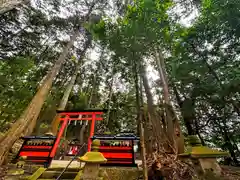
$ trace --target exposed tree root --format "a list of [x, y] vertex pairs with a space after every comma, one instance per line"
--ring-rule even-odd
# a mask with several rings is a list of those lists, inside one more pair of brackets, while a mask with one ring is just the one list
[[149, 168], [150, 169], [153, 163], [156, 161], [160, 162], [161, 166], [161, 170], [164, 177], [168, 180], [190, 180], [194, 178], [192, 177], [196, 177], [196, 174], [191, 164], [189, 163], [183, 162], [178, 159], [177, 160], [177, 156], [173, 154], [153, 153], [152, 155], [148, 157], [147, 161], [147, 165]]

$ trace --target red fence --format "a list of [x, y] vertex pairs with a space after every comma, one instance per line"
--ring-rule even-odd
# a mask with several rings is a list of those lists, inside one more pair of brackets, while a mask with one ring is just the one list
[[105, 136], [95, 136], [91, 139], [98, 139], [101, 141], [101, 145], [99, 148], [99, 152], [101, 152], [107, 160], [107, 163], [104, 165], [111, 166], [136, 166], [135, 161], [134, 145], [134, 141], [140, 139], [136, 137], [125, 137]]
[[52, 160], [52, 158], [50, 155], [56, 140], [56, 137], [52, 136], [44, 136], [40, 137], [36, 136], [29, 136], [27, 137], [23, 137], [24, 142], [19, 152], [14, 160], [15, 161], [17, 161], [21, 156], [25, 156], [27, 157], [26, 161], [28, 162], [28, 161], [33, 163], [36, 164], [44, 164], [45, 167], [49, 166]]

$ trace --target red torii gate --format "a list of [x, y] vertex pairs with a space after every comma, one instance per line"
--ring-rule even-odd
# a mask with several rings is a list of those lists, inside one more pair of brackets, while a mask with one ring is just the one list
[[80, 110], [68, 111], [62, 110], [64, 111], [58, 110], [57, 112], [60, 116], [59, 121], [62, 122], [59, 132], [58, 132], [56, 141], [51, 152], [50, 157], [54, 157], [56, 153], [58, 147], [62, 136], [66, 127], [67, 127], [69, 121], [73, 121], [86, 120], [91, 121], [90, 136], [89, 134], [88, 143], [88, 151], [91, 151], [91, 137], [94, 136], [95, 125], [95, 121], [102, 120], [103, 118], [102, 116], [105, 111], [106, 113], [106, 110], [92, 109], [94, 110]]

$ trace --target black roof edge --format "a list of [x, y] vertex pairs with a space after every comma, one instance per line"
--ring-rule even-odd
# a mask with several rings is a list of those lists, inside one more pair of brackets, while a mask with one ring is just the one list
[[107, 109], [77, 109], [75, 110], [56, 110], [57, 113], [61, 113], [74, 112], [78, 113], [79, 112], [107, 112]]

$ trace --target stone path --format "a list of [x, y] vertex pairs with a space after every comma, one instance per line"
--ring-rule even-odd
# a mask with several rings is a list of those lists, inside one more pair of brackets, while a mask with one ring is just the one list
[[[50, 168], [64, 168], [68, 165], [70, 161], [66, 160], [52, 160], [52, 162], [50, 166]], [[80, 166], [80, 162], [76, 161], [74, 161], [70, 164], [69, 168], [79, 168]], [[85, 166], [84, 165], [84, 163], [81, 163], [81, 167]]]
[[[50, 168], [63, 168], [67, 166], [70, 161], [66, 160], [53, 160], [50, 166]], [[69, 168], [78, 168], [80, 167], [80, 163], [82, 168], [84, 165], [84, 163], [81, 163], [77, 161], [73, 161], [70, 165]], [[136, 164], [140, 165], [143, 163], [141, 162], [143, 161], [139, 160], [134, 161], [136, 162]]]

